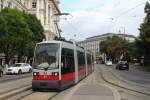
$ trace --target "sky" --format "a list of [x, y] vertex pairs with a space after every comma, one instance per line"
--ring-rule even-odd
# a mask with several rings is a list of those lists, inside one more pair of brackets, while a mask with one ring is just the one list
[[74, 39], [77, 41], [81, 41], [86, 39], [86, 38], [94, 36], [99, 35], [106, 33], [119, 33], [119, 29], [121, 33], [123, 33], [130, 34], [138, 37], [139, 33], [138, 29], [140, 28], [140, 24], [144, 21], [145, 14], [144, 12], [144, 8], [146, 1], [147, 0], [60, 0], [60, 4], [59, 6], [62, 13], [69, 13], [69, 15], [67, 16], [61, 16], [60, 19], [60, 25], [62, 32], [62, 36], [66, 38], [67, 39]]

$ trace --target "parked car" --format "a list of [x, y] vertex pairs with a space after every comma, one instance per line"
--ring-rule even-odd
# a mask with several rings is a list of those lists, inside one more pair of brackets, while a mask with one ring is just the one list
[[2, 77], [4, 72], [4, 68], [1, 64], [0, 66], [0, 77]]
[[29, 72], [30, 74], [32, 72], [32, 68], [29, 64], [25, 63], [17, 63], [13, 65], [8, 68], [7, 67], [6, 74], [20, 74]]
[[129, 70], [129, 64], [127, 60], [120, 60], [116, 66], [116, 69], [123, 70]]
[[112, 61], [106, 61], [105, 65], [106, 64], [108, 66], [112, 66]]

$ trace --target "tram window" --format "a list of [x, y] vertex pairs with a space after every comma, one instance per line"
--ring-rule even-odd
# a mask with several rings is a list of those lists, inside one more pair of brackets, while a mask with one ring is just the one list
[[61, 69], [61, 73], [64, 74], [72, 72], [76, 71], [75, 70], [74, 56], [74, 51], [70, 49], [64, 48], [62, 50], [61, 63], [62, 63], [61, 66], [62, 64]]
[[94, 66], [94, 56], [92, 54], [92, 66]]
[[91, 55], [89, 54], [87, 54], [87, 64], [91, 66], [92, 62], [91, 61]]
[[82, 52], [78, 51], [77, 54], [78, 60], [78, 64], [80, 70], [82, 68], [85, 67], [85, 57], [84, 52]]

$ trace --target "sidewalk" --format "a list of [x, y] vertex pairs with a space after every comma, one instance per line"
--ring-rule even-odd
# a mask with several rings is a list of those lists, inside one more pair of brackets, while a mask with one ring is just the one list
[[68, 94], [71, 96], [67, 96], [66, 98], [63, 99], [66, 100], [114, 100], [114, 98], [112, 90], [109, 89], [109, 88], [96, 84], [85, 84], [83, 85], [82, 85], [72, 93]]
[[97, 82], [94, 77], [95, 77], [94, 72], [93, 74], [89, 76], [78, 84], [71, 89], [69, 89], [61, 93], [53, 99], [51, 100], [121, 100], [120, 94], [117, 92], [118, 91], [110, 87], [103, 84]]

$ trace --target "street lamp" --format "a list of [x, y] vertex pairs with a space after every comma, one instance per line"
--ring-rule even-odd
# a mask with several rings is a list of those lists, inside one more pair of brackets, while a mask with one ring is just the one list
[[120, 31], [121, 27], [123, 30], [123, 36], [124, 34], [123, 38], [125, 41], [125, 27], [121, 26], [119, 29], [119, 33], [121, 33], [121, 29]]
[[[125, 27], [121, 26], [119, 29], [119, 33], [121, 33], [121, 29], [120, 31], [121, 27], [123, 30], [123, 45], [125, 42]], [[124, 56], [125, 58], [125, 49], [124, 44], [122, 47], [123, 53], [121, 57], [121, 60]]]
[[[60, 38], [61, 38], [61, 34], [62, 30], [60, 29], [59, 28], [58, 23], [57, 25], [57, 20], [55, 20], [54, 23], [55, 24], [58, 31], [59, 37]], [[71, 14], [69, 13], [60, 13], [62, 12], [55, 14], [55, 16], [63, 16], [61, 15], [67, 16]]]
[[67, 15], [65, 16], [70, 15], [70, 13], [58, 13], [54, 15], [58, 16]]

